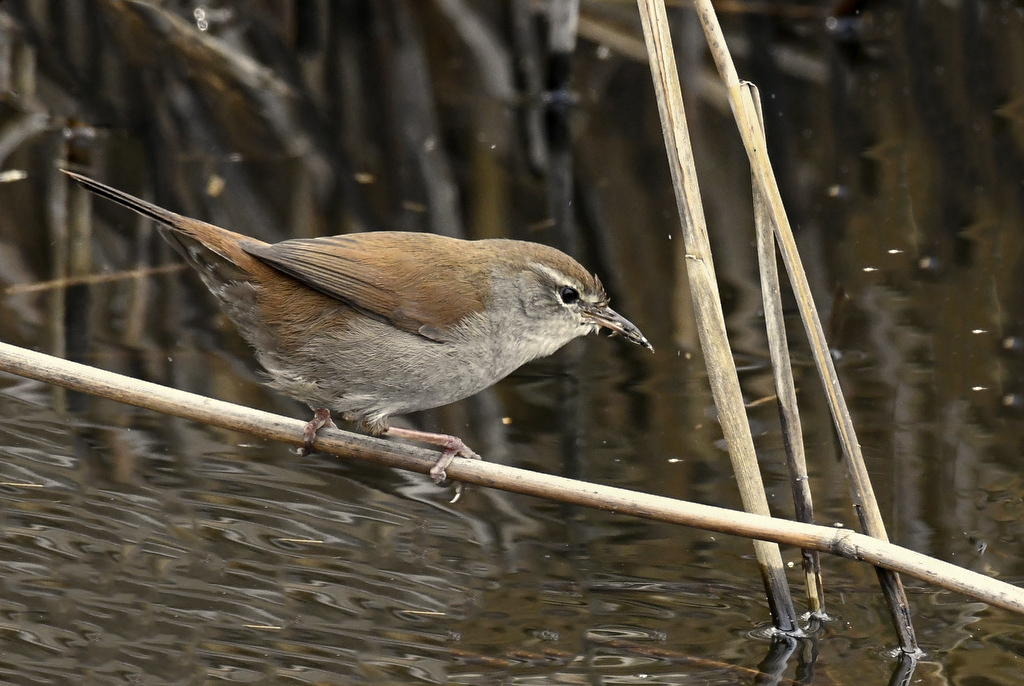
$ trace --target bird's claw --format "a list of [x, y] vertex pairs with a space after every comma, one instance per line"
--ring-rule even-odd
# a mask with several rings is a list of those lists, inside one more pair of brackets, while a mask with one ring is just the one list
[[314, 416], [305, 426], [303, 431], [304, 445], [298, 449], [299, 456], [306, 456], [314, 452], [313, 444], [317, 431], [326, 426], [332, 428], [337, 428], [336, 424], [334, 423], [329, 410], [325, 408], [321, 408], [314, 411]]
[[438, 485], [444, 485], [447, 480], [446, 469], [456, 456], [479, 460], [480, 456], [473, 451], [460, 439], [456, 437], [448, 437], [450, 440], [443, 447], [444, 449], [441, 455], [431, 468], [429, 474], [433, 481]]

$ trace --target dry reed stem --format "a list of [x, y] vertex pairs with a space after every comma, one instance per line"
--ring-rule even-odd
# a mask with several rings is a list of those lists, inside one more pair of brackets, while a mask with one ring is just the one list
[[[744, 508], [751, 513], [770, 516], [732, 352], [728, 340], [695, 169], [667, 17], [663, 0], [638, 0], [641, 18], [682, 229], [688, 277], [696, 321], [714, 400]], [[782, 558], [777, 546], [755, 541], [755, 552], [762, 572], [775, 627], [782, 631], [797, 631], [796, 614], [789, 590]]]
[[[869, 535], [884, 541], [888, 538], [852, 422], [812, 296], [768, 155], [756, 108], [749, 90], [740, 82], [715, 13], [710, 0], [694, 0], [698, 18], [703, 28], [714, 60], [727, 89], [732, 110], [762, 198], [770, 210], [777, 241], [787, 269], [814, 358], [825, 392], [842, 448], [853, 493], [854, 507], [864, 531]], [[912, 625], [907, 599], [898, 576], [879, 570], [879, 577], [889, 608], [892, 621], [900, 638], [901, 649], [908, 654], [919, 652]]]
[[[757, 184], [756, 179], [752, 179], [754, 216], [765, 323], [780, 416], [780, 421], [794, 501], [796, 521], [813, 523], [813, 502], [806, 463], [801, 424], [784, 320], [771, 213]], [[809, 609], [814, 614], [824, 614], [824, 594], [819, 557], [816, 551], [802, 550], [806, 597]], [[763, 134], [763, 113], [756, 88], [748, 85], [755, 104]]]
[[[1024, 589], [847, 529], [819, 526], [699, 504], [475, 460], [455, 458], [446, 472], [457, 481], [633, 516], [822, 551], [893, 570], [1024, 616]], [[2, 371], [175, 416], [298, 446], [303, 444], [304, 420], [288, 418], [150, 383], [0, 342], [0, 371]], [[339, 430], [321, 429], [313, 445], [319, 451], [426, 474], [437, 459], [435, 451]], [[20, 486], [38, 487], [30, 482]]]

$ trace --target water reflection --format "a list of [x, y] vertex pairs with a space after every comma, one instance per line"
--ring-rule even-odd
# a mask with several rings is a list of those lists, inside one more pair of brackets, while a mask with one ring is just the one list
[[[618, 3], [586, 3], [572, 76], [571, 153], [557, 227], [554, 223], [540, 104], [542, 23], [526, 3], [349, 3], [232, 9], [197, 32], [195, 7], [74, 1], [48, 6], [10, 0], [0, 5], [5, 172], [0, 179], [0, 287], [118, 272], [116, 280], [0, 298], [2, 338], [150, 380], [296, 416], [303, 411], [263, 389], [249, 355], [200, 284], [177, 272], [146, 273], [174, 261], [157, 236], [111, 206], [88, 207], [57, 180], [56, 159], [89, 166], [104, 180], [183, 211], [267, 240], [384, 227], [575, 242], [580, 259], [603, 275], [616, 303], [653, 339], [656, 357], [595, 340], [525, 371], [482, 398], [418, 418], [425, 426], [456, 429], [492, 460], [721, 505], [738, 506], [689, 316], [675, 214], [647, 67], [636, 59], [635, 9]], [[423, 478], [319, 456], [301, 460], [281, 446], [7, 378], [0, 399], [0, 643], [0, 679], [11, 684], [78, 679], [198, 683], [210, 678], [307, 682], [549, 682], [554, 679], [743, 681], [771, 652], [758, 573], [747, 542], [474, 489], [454, 508]], [[745, 77], [757, 80], [767, 107], [769, 143], [820, 306], [836, 303], [831, 341], [893, 539], [919, 550], [1009, 579], [1022, 578], [1020, 453], [1021, 332], [1022, 87], [1014, 51], [1024, 26], [1012, 3], [863, 8], [827, 26], [811, 7], [722, 17]], [[748, 208], [749, 172], [686, 9], [673, 14], [718, 269], [773, 509], [788, 516], [788, 490], [765, 359]], [[813, 675], [797, 665], [812, 644], [803, 642], [784, 668], [797, 679], [878, 682], [891, 678], [890, 633], [871, 569], [826, 559], [828, 613]], [[927, 655], [916, 676], [1018, 682], [1019, 633], [1005, 615], [911, 583], [916, 626]], [[853, 521], [827, 415], [795, 321], [789, 328], [819, 522]], [[502, 80], [493, 63], [524, 70]]]

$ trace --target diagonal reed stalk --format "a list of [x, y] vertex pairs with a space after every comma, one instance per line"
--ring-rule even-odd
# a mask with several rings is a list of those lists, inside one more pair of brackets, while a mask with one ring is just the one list
[[[870, 536], [887, 541], [887, 535], [852, 422], [812, 296], [767, 152], [765, 140], [751, 91], [740, 82], [719, 23], [710, 0], [694, 0], [696, 11], [720, 75], [726, 86], [730, 104], [751, 165], [757, 188], [770, 214], [774, 232], [794, 291], [801, 316], [836, 428], [850, 480], [854, 507], [863, 530]], [[910, 655], [919, 653], [905, 592], [897, 574], [879, 569], [878, 574], [902, 651]]]
[[[638, 0], [641, 18], [682, 229], [688, 277], [696, 321], [715, 405], [744, 507], [748, 512], [768, 516], [770, 512], [761, 477], [732, 352], [729, 345], [699, 190], [676, 65], [664, 3], [660, 0]], [[775, 627], [781, 632], [797, 632], [796, 615], [787, 582], [781, 554], [777, 546], [755, 541], [754, 545]]]
[[[780, 414], [780, 422], [793, 495], [795, 515], [798, 521], [813, 523], [813, 503], [806, 463], [801, 424], [784, 320], [771, 213], [758, 186], [756, 179], [752, 179], [755, 227], [765, 323]], [[816, 551], [803, 548], [802, 553], [806, 597], [811, 614], [824, 615], [824, 597], [819, 556]], [[751, 91], [763, 133], [763, 113], [757, 89], [747, 83]]]
[[[446, 472], [456, 481], [637, 517], [817, 550], [897, 571], [1024, 616], [1024, 589], [846, 529], [813, 525], [720, 508], [464, 458], [455, 458]], [[305, 421], [281, 416], [147, 382], [0, 342], [0, 370], [65, 388], [199, 422], [298, 446], [303, 445]], [[325, 427], [317, 434], [313, 446], [319, 451], [426, 474], [436, 461], [437, 451]], [[6, 488], [41, 486], [33, 483], [6, 482]]]

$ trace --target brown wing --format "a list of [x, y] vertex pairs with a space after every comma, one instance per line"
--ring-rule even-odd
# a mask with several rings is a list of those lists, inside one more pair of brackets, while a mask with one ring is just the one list
[[390, 322], [398, 328], [436, 340], [447, 340], [447, 332], [467, 316], [482, 309], [488, 296], [486, 265], [482, 264], [480, 247], [471, 242], [430, 234], [406, 232], [368, 232], [321, 238], [288, 240], [273, 245], [243, 242], [242, 247], [248, 253], [313, 288]]

